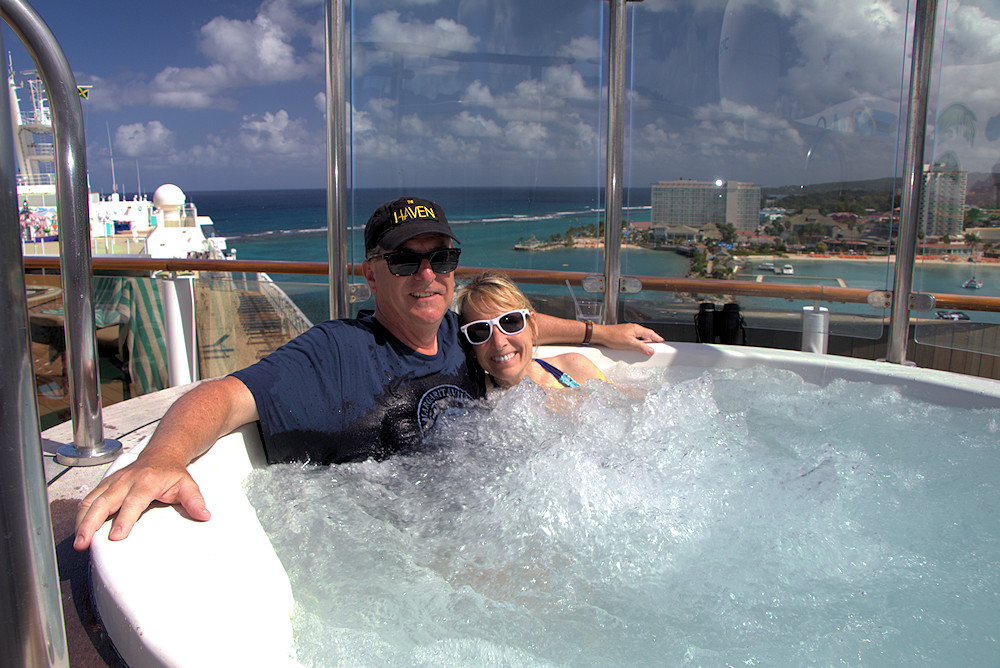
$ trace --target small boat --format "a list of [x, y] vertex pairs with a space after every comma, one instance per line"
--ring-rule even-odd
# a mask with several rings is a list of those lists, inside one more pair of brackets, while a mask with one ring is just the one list
[[962, 287], [966, 289], [979, 289], [983, 287], [983, 281], [978, 279], [977, 280], [974, 276], [963, 283]]
[[757, 265], [757, 269], [762, 270], [775, 272], [775, 265], [770, 262], [764, 262]]
[[935, 313], [936, 318], [946, 320], [970, 320], [969, 316], [965, 312], [954, 310], [940, 310]]
[[[782, 274], [787, 275], [794, 275], [794, 270], [793, 266], [789, 264], [785, 264], [780, 270], [781, 275]], [[777, 268], [775, 273], [778, 273], [779, 271]]]

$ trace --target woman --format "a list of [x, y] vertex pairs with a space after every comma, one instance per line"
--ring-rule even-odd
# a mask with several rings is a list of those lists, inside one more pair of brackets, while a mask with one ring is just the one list
[[567, 353], [543, 360], [534, 357], [535, 345], [538, 335], [536, 322], [530, 302], [509, 278], [498, 272], [486, 271], [456, 291], [456, 304], [460, 314], [462, 334], [473, 346], [478, 362], [499, 387], [512, 387], [527, 377], [543, 387], [574, 387], [586, 380], [595, 378], [607, 381], [603, 373], [585, 356], [579, 353]]

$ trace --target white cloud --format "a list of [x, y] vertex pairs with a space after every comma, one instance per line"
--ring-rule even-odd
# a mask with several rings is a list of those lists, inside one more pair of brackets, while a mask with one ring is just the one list
[[546, 68], [543, 74], [543, 83], [546, 89], [546, 94], [554, 96], [562, 100], [577, 101], [592, 101], [596, 99], [596, 90], [587, 87], [580, 73], [566, 64], [561, 66]]
[[473, 52], [478, 39], [470, 34], [467, 28], [450, 19], [440, 17], [431, 24], [422, 23], [418, 21], [402, 21], [398, 11], [387, 11], [374, 16], [365, 34], [365, 39], [378, 43], [384, 47], [397, 51], [414, 55], [431, 54], [443, 51]]
[[[677, 0], [644, 0], [642, 7], [644, 10], [658, 13], [675, 12], [679, 10], [685, 3]], [[707, 11], [724, 9], [729, 5], [729, 0], [689, 0], [690, 4], [695, 11]]]
[[295, 60], [294, 48], [286, 41], [287, 37], [281, 29], [265, 17], [258, 16], [253, 22], [238, 21], [218, 16], [201, 28], [202, 37], [200, 48], [203, 53], [224, 66], [226, 71], [234, 81], [253, 81], [264, 83], [298, 78], [301, 74], [301, 64]]
[[318, 148], [306, 130], [302, 120], [292, 120], [284, 109], [273, 113], [268, 112], [262, 115], [244, 116], [240, 129], [240, 141], [243, 147], [252, 154], [283, 156], [305, 156], [315, 154]]
[[887, 2], [844, 2], [834, 3], [812, 1], [800, 3], [794, 15], [791, 31], [800, 54], [800, 61], [789, 69], [782, 83], [782, 90], [797, 101], [807, 116], [834, 102], [854, 97], [860, 92], [888, 98], [898, 97], [905, 21], [900, 9]]
[[598, 91], [594, 88], [588, 88], [580, 74], [568, 66], [547, 67], [543, 72], [541, 79], [529, 79], [517, 83], [510, 94], [469, 95], [471, 87], [466, 92], [467, 96], [482, 103], [489, 102], [501, 118], [508, 121], [527, 121], [559, 123], [568, 112], [574, 112], [583, 103], [591, 104], [597, 101]]
[[375, 132], [375, 126], [369, 114], [361, 110], [354, 109], [350, 115], [352, 128], [351, 129], [352, 135], [356, 138], [371, 133]]
[[478, 80], [474, 80], [467, 88], [461, 100], [463, 104], [490, 107], [494, 107], [495, 101], [489, 87], [483, 84]]
[[509, 123], [504, 130], [504, 138], [508, 146], [518, 150], [537, 152], [545, 150], [545, 143], [549, 136], [549, 132], [543, 124], [539, 123], [518, 122]]
[[947, 18], [947, 32], [945, 46], [949, 57], [946, 61], [946, 65], [958, 65], [988, 63], [1000, 60], [1000, 21], [990, 17], [979, 7], [966, 4], [950, 3]]
[[120, 154], [129, 157], [161, 156], [169, 154], [174, 148], [175, 133], [170, 130], [159, 121], [154, 120], [147, 123], [137, 123], [119, 126], [115, 132], [114, 144]]
[[436, 133], [435, 129], [430, 127], [427, 123], [416, 114], [403, 116], [400, 120], [399, 127], [402, 134], [417, 137], [433, 137]]
[[569, 43], [563, 46], [559, 50], [559, 54], [565, 56], [580, 60], [599, 58], [601, 56], [602, 48], [601, 44], [597, 37], [589, 36], [581, 36], [572, 38]]
[[148, 103], [152, 106], [193, 109], [214, 108], [234, 108], [235, 104], [232, 100], [218, 96], [219, 91], [230, 86], [230, 79], [224, 67], [219, 64], [204, 68], [186, 68], [168, 67], [157, 74], [148, 86], [149, 95]]
[[[298, 8], [320, 6], [318, 2], [291, 2], [287, 0], [270, 0], [261, 5], [255, 17], [250, 20], [239, 20], [218, 16], [200, 28], [198, 48], [212, 62], [204, 67], [166, 67], [153, 77], [145, 88], [144, 102], [150, 105], [194, 109], [214, 108], [233, 109], [237, 105], [225, 92], [235, 89], [298, 80], [322, 71], [323, 61], [323, 22], [309, 21]], [[137, 88], [133, 81], [133, 95]]]
[[450, 122], [449, 126], [453, 133], [462, 136], [484, 138], [494, 138], [502, 135], [502, 130], [493, 120], [485, 118], [481, 115], [473, 115], [467, 111], [463, 111]]

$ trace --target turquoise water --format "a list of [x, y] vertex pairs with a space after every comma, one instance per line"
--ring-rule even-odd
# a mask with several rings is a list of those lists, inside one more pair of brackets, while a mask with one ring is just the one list
[[[473, 190], [427, 189], [419, 193], [443, 204], [461, 242], [463, 266], [603, 272], [603, 252], [589, 249], [560, 249], [534, 252], [514, 251], [513, 245], [532, 236], [542, 240], [573, 227], [599, 223], [600, 205], [595, 190], [566, 188], [535, 189], [482, 188]], [[264, 260], [327, 261], [325, 192], [321, 190], [218, 192], [193, 193], [191, 198], [201, 213], [212, 217], [220, 234], [226, 236], [241, 260]], [[892, 289], [893, 269], [883, 257], [866, 260], [814, 260], [794, 262], [795, 276], [766, 276], [765, 281], [836, 286], [841, 278], [847, 287], [874, 290]], [[1000, 265], [978, 265], [975, 272], [985, 282], [982, 290], [966, 291], [960, 285], [972, 275], [973, 264], [960, 262], [947, 265], [918, 265], [913, 285], [917, 291], [1000, 297]], [[623, 275], [682, 277], [687, 271], [688, 259], [670, 252], [628, 248], [621, 251]], [[328, 317], [328, 291], [323, 277], [275, 276], [314, 323]], [[371, 209], [400, 193], [375, 189], [354, 191], [350, 257], [355, 262], [363, 258], [363, 226]], [[626, 218], [649, 221], [649, 189], [634, 189], [628, 193]], [[741, 298], [741, 305], [798, 313], [802, 304], [777, 299]], [[833, 311], [883, 315], [863, 305], [827, 304]], [[646, 291], [622, 299], [672, 301], [671, 295], [660, 292]], [[531, 293], [567, 295], [565, 286], [531, 286]], [[969, 313], [974, 320], [1000, 322], [1000, 314]]]

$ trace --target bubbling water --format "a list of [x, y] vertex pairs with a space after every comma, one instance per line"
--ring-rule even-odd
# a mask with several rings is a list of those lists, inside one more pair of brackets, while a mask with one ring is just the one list
[[1000, 654], [1000, 547], [997, 434], [1000, 410], [943, 408], [907, 399], [890, 386], [838, 381], [818, 388], [790, 372], [760, 367], [737, 371], [615, 367], [609, 372], [616, 385], [591, 382], [578, 389], [547, 392], [527, 382], [501, 395], [486, 409], [445, 420], [427, 451], [383, 461], [324, 467], [281, 465], [255, 471], [247, 483], [249, 496], [292, 582], [298, 660], [307, 665], [679, 665], [880, 663], [987, 664]]

